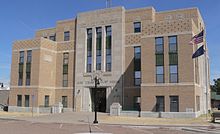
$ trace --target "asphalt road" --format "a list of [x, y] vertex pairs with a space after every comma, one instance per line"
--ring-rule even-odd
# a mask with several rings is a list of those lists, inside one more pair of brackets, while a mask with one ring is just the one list
[[192, 134], [191, 132], [187, 132], [182, 130], [173, 128], [153, 127], [143, 127], [131, 126], [113, 125], [109, 125], [101, 124], [97, 125], [81, 124], [61, 123], [41, 123], [25, 121], [16, 120], [0, 119], [0, 134], [65, 134], [86, 133], [90, 133], [90, 129], [92, 133], [102, 133], [123, 134]]

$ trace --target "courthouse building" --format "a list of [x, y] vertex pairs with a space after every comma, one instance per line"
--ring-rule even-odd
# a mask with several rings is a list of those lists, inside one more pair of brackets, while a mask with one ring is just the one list
[[[9, 101], [9, 111], [30, 111], [32, 108], [41, 112], [45, 109], [61, 102], [65, 111], [93, 111], [94, 107], [94, 100], [98, 99], [98, 111], [103, 112], [109, 112], [112, 103], [117, 102], [121, 104], [123, 111], [130, 111], [139, 109], [137, 102], [140, 98], [142, 115], [145, 116], [159, 112], [165, 117], [173, 116], [190, 117], [196, 117], [207, 112], [210, 107], [209, 69], [208, 62], [208, 57], [202, 56], [192, 60], [192, 55], [200, 45], [189, 45], [191, 38], [205, 28], [203, 20], [197, 8], [180, 9], [176, 10], [158, 12], [152, 7], [142, 8], [127, 10], [123, 7], [110, 8], [80, 13], [75, 18], [68, 20], [61, 20], [56, 23], [56, 27], [52, 28], [38, 30], [33, 39], [27, 40], [15, 41], [13, 45], [12, 55], [11, 76], [11, 89]], [[100, 82], [98, 89], [94, 89], [94, 72], [99, 72]], [[98, 91], [97, 99], [94, 98], [94, 91]], [[203, 45], [207, 46], [205, 40]], [[208, 51], [206, 48], [206, 56]]]

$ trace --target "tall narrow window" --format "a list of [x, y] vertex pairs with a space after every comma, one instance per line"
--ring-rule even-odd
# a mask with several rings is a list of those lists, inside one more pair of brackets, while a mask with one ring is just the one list
[[169, 36], [169, 63], [170, 79], [170, 83], [178, 83], [178, 56], [177, 41], [177, 36]]
[[69, 41], [70, 39], [70, 31], [65, 31], [64, 34], [64, 41]]
[[17, 95], [17, 106], [20, 107], [22, 106], [22, 95]]
[[200, 96], [196, 96], [196, 103], [197, 111], [200, 111]]
[[56, 34], [49, 36], [49, 39], [53, 41], [56, 41]]
[[156, 62], [156, 83], [164, 83], [164, 46], [163, 37], [159, 37], [155, 38], [155, 46], [156, 44], [155, 48]]
[[29, 107], [29, 95], [25, 95], [25, 107]]
[[62, 96], [62, 103], [64, 108], [67, 108], [68, 104], [67, 96]]
[[23, 84], [23, 73], [24, 59], [24, 51], [20, 51], [19, 62], [19, 69], [18, 74], [19, 72], [18, 77], [19, 77], [18, 82], [18, 86], [22, 86]]
[[111, 26], [106, 26], [106, 71], [109, 72], [111, 71], [112, 61], [112, 49], [111, 51], [112, 43], [112, 30]]
[[87, 29], [87, 65], [86, 72], [91, 72], [92, 70], [92, 28], [88, 28], [90, 29]]
[[44, 105], [45, 107], [49, 107], [49, 95], [45, 95], [45, 100], [44, 98], [45, 102]]
[[170, 112], [179, 112], [179, 96], [170, 96]]
[[69, 57], [69, 53], [64, 53], [63, 56], [63, 87], [68, 87], [68, 65]]
[[97, 27], [96, 30], [96, 70], [101, 70], [101, 64], [102, 54], [101, 56], [102, 52], [102, 28], [101, 27]]
[[141, 48], [139, 45], [138, 47], [134, 47], [134, 85], [136, 86], [140, 86], [141, 82]]
[[156, 112], [164, 112], [165, 110], [164, 96], [156, 96]]
[[27, 56], [26, 69], [26, 86], [29, 86], [30, 85], [31, 75], [31, 69], [32, 55], [32, 50], [28, 50], [27, 52]]
[[138, 33], [141, 32], [141, 22], [134, 22], [134, 33]]

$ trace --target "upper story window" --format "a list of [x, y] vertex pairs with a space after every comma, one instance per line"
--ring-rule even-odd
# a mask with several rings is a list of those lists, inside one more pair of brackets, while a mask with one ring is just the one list
[[134, 33], [138, 33], [141, 32], [141, 22], [134, 22]]
[[28, 50], [27, 53], [27, 63], [31, 63], [32, 61], [32, 50]]
[[169, 52], [176, 53], [177, 51], [177, 36], [170, 36], [169, 39]]
[[20, 54], [19, 63], [24, 63], [24, 51], [20, 51]]
[[163, 37], [157, 37], [156, 39], [155, 37], [155, 43], [156, 45], [155, 50], [156, 48], [156, 53], [163, 53], [164, 51], [164, 46]]
[[88, 28], [90, 29], [87, 29], [87, 63], [86, 72], [91, 72], [92, 70], [92, 28]]
[[53, 41], [56, 41], [56, 34], [49, 36], [49, 39]]
[[111, 52], [112, 54], [111, 50], [112, 52], [111, 48], [112, 44], [111, 38], [112, 40], [112, 30], [111, 26], [106, 26], [106, 71], [109, 71], [107, 72], [111, 71], [112, 60], [111, 57], [112, 59], [112, 55]]
[[70, 31], [65, 31], [64, 34], [64, 41], [69, 41], [70, 39]]
[[102, 56], [101, 58], [102, 54], [101, 51], [102, 53], [102, 27], [97, 27], [96, 30], [96, 70], [101, 70], [101, 64]]

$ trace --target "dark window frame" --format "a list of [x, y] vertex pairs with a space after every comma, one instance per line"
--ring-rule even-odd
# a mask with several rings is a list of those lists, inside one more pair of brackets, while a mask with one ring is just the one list
[[[141, 21], [137, 21], [139, 22], [135, 22], [133, 23], [134, 29], [134, 33], [140, 33], [141, 31], [141, 26], [142, 28]], [[137, 26], [138, 26], [138, 27], [137, 28]]]
[[[168, 97], [170, 98], [170, 112], [179, 112], [179, 96], [175, 95], [176, 96], [172, 96]], [[175, 106], [175, 102], [174, 101], [177, 101], [176, 104], [177, 105], [176, 110], [174, 106]], [[177, 100], [175, 100], [175, 99], [176, 99]]]
[[49, 107], [50, 98], [49, 95], [45, 95], [44, 98], [44, 107]]
[[[17, 105], [18, 107], [22, 107], [22, 95], [17, 95]], [[20, 99], [19, 100], [19, 98], [20, 98]]]
[[[140, 86], [141, 84], [141, 46], [135, 46], [134, 49], [134, 86]], [[140, 77], [136, 77], [136, 73], [139, 72], [140, 72]]]
[[29, 95], [25, 95], [25, 107], [30, 107], [30, 96]]
[[101, 70], [102, 64], [102, 27], [96, 27], [96, 70]]
[[[86, 72], [89, 73], [92, 71], [92, 28], [88, 28], [87, 31], [87, 59], [86, 63], [87, 61], [86, 66]], [[91, 61], [88, 60], [91, 59]]]
[[64, 41], [69, 41], [70, 39], [70, 31], [65, 31], [64, 34]]
[[[107, 26], [105, 27], [106, 33], [106, 67], [105, 68], [106, 72], [111, 72], [112, 68], [112, 27], [111, 26]], [[110, 62], [109, 60], [110, 57]]]
[[[164, 96], [156, 96], [156, 109], [155, 110], [156, 110], [156, 112], [165, 112], [165, 97]], [[159, 103], [159, 98], [160, 98], [164, 100], [162, 102], [160, 104], [158, 104]], [[162, 111], [161, 108], [162, 108]], [[164, 102], [162, 103], [162, 102]], [[161, 104], [162, 104], [162, 105]]]

